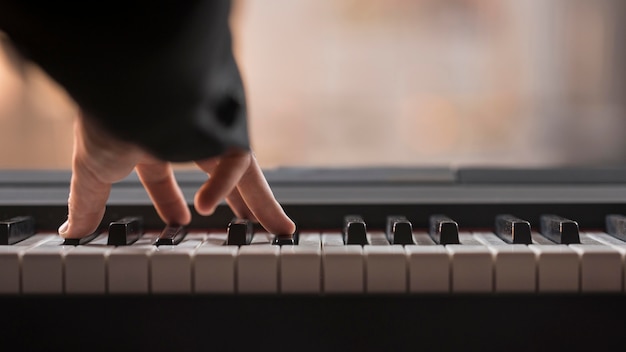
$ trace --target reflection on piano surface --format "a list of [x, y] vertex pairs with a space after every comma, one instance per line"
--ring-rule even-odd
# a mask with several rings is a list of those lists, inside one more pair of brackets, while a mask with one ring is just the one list
[[[396, 318], [406, 315], [404, 331], [421, 318], [447, 317], [456, 321], [448, 328], [469, 322], [461, 311], [446, 311], [443, 307], [485, 315], [473, 319], [493, 318], [505, 304], [508, 313], [519, 316], [510, 329], [524, 328], [529, 312], [552, 309], [554, 316], [541, 317], [553, 323], [564, 310], [575, 309], [581, 316], [593, 311], [592, 318], [602, 314], [617, 319], [598, 302], [610, 303], [616, 311], [624, 308], [623, 296], [626, 271], [626, 169], [563, 169], [543, 170], [419, 169], [334, 170], [276, 169], [266, 173], [277, 197], [299, 228], [292, 238], [275, 236], [243, 219], [236, 219], [224, 205], [212, 217], [195, 216], [187, 227], [172, 227], [162, 224], [135, 175], [114, 186], [102, 229], [82, 241], [68, 242], [57, 236], [55, 230], [64, 221], [69, 174], [62, 172], [6, 172], [0, 175], [0, 242], [0, 290], [4, 301], [39, 306], [50, 300], [86, 302], [86, 306], [126, 307], [145, 311], [170, 301], [187, 314], [196, 309], [207, 314], [226, 302], [241, 314], [252, 301], [264, 306], [261, 314], [275, 323], [297, 311], [298, 324], [311, 324], [313, 317], [331, 325], [359, 316], [350, 307]], [[192, 172], [181, 172], [176, 175], [188, 200], [206, 176]], [[565, 326], [556, 326], [551, 333], [561, 333]], [[321, 317], [322, 311], [332, 315], [328, 320]]]

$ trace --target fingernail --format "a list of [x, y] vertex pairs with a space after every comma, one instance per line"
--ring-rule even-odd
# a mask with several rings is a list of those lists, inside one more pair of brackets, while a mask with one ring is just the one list
[[58, 232], [61, 237], [65, 237], [63, 236], [66, 235], [67, 232], [69, 227], [69, 220], [67, 220], [58, 228]]

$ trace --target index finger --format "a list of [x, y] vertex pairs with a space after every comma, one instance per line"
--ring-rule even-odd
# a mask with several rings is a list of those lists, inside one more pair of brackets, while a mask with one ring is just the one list
[[94, 232], [98, 227], [104, 215], [107, 201], [111, 190], [111, 184], [100, 180], [86, 165], [80, 158], [77, 158], [74, 163], [70, 187], [70, 194], [68, 200], [68, 220], [60, 226], [58, 231], [60, 236], [64, 238], [82, 238]]
[[254, 155], [252, 155], [250, 164], [247, 171], [243, 175], [238, 183], [237, 188], [241, 196], [250, 210], [258, 220], [263, 227], [270, 232], [277, 235], [290, 235], [294, 233], [296, 229], [296, 225], [286, 214], [274, 195]]

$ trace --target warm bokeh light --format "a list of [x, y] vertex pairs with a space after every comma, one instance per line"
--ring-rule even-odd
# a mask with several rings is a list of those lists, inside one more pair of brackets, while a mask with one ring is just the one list
[[[620, 0], [589, 1], [499, 0], [323, 0], [274, 0], [264, 1], [236, 0], [232, 20], [236, 52], [248, 94], [251, 140], [262, 166], [443, 165], [493, 165], [620, 164], [626, 155], [626, 120], [625, 115], [626, 47], [621, 39], [626, 32], [625, 7]], [[71, 125], [76, 109], [62, 91], [33, 66], [15, 63], [6, 49], [0, 52], [0, 160], [1, 168], [69, 168], [72, 142]]]

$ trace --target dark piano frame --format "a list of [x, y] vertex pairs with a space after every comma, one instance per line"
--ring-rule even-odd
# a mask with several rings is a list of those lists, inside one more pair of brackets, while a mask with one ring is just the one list
[[[147, 350], [228, 350], [263, 347], [274, 350], [318, 351], [373, 350], [475, 350], [522, 351], [582, 349], [606, 350], [622, 344], [626, 331], [626, 296], [622, 294], [485, 294], [409, 295], [191, 295], [92, 296], [46, 295], [0, 296], [3, 343], [25, 349], [54, 349], [109, 350], [114, 347]], [[407, 216], [417, 228], [426, 229], [429, 214], [442, 213], [457, 221], [461, 229], [492, 229], [495, 214], [510, 213], [527, 220], [536, 228], [541, 213], [554, 213], [577, 221], [582, 229], [604, 229], [604, 215], [611, 213], [626, 213], [626, 168], [580, 168], [529, 170], [372, 168], [368, 169], [293, 169], [267, 170], [266, 174], [277, 197], [301, 229], [337, 229], [346, 213], [362, 215], [370, 228], [384, 229], [386, 215], [399, 214]], [[69, 173], [64, 171], [5, 171], [0, 174], [0, 215], [4, 218], [22, 215], [34, 215], [39, 230], [55, 230], [65, 218]], [[102, 226], [127, 215], [142, 215], [147, 229], [164, 227], [134, 174], [114, 187]], [[224, 228], [233, 215], [223, 204], [212, 217], [200, 217], [195, 212], [189, 228]], [[207, 176], [191, 171], [180, 171], [176, 174], [188, 200]]]

